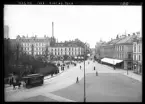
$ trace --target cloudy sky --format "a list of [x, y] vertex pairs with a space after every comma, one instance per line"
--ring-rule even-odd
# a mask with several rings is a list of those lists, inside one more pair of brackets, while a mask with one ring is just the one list
[[110, 38], [115, 38], [117, 34], [121, 34], [125, 33], [125, 29], [127, 33], [133, 33], [131, 32], [141, 31], [142, 13], [142, 7], [140, 6], [106, 6], [92, 5], [94, 6], [88, 5], [89, 6], [85, 5], [86, 6], [80, 5], [73, 5], [75, 6], [69, 5], [5, 5], [4, 8], [4, 25], [8, 25], [9, 27], [9, 37], [13, 39], [18, 35], [30, 36], [37, 35], [37, 37], [42, 37], [45, 35], [50, 36], [48, 37], [52, 36], [52, 22], [54, 22], [54, 35], [58, 40], [59, 41], [72, 40], [77, 38], [84, 42], [85, 42], [89, 43], [91, 48], [94, 48], [96, 43], [97, 42], [101, 39], [105, 41], [108, 41], [112, 39]]

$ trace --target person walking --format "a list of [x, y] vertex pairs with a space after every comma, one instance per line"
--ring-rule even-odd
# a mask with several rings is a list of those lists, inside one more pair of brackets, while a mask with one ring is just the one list
[[76, 83], [79, 83], [79, 80], [77, 76]]
[[114, 71], [116, 69], [114, 64]]
[[81, 71], [81, 67], [80, 65], [80, 69]]
[[95, 67], [94, 65], [94, 69], [95, 71]]
[[96, 71], [96, 76], [98, 76], [98, 71]]

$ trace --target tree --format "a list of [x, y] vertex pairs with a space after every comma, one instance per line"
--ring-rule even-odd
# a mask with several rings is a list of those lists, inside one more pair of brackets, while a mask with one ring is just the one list
[[66, 60], [67, 60], [69, 56], [67, 55], [63, 55], [65, 61]]

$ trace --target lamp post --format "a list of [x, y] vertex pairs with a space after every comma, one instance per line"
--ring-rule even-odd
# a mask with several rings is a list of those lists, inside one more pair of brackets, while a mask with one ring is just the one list
[[85, 83], [85, 46], [84, 48], [84, 102], [86, 102], [86, 96]]
[[128, 74], [128, 66], [127, 68], [127, 76]]

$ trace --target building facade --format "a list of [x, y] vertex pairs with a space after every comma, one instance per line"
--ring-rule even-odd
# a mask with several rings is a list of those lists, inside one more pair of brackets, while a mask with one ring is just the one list
[[55, 57], [67, 55], [73, 57], [77, 56], [84, 55], [84, 46], [81, 42], [73, 41], [59, 42], [61, 43], [56, 42], [56, 39], [53, 37], [50, 38], [45, 36], [42, 38], [37, 38], [37, 36], [33, 37], [26, 37], [22, 36], [24, 37], [17, 36], [17, 40], [16, 38], [17, 43], [19, 43], [21, 47], [22, 51], [23, 52], [27, 54], [35, 56], [38, 55], [44, 55], [46, 54], [55, 56]]
[[142, 73], [142, 38], [137, 38], [139, 39], [135, 39], [133, 43], [133, 68], [134, 72], [138, 73]]
[[120, 68], [127, 69], [131, 69], [129, 70], [133, 69], [133, 41], [137, 36], [136, 34], [130, 35], [129, 33], [127, 37], [127, 35], [123, 35], [119, 37], [117, 35], [116, 39], [112, 39], [111, 41], [104, 43], [103, 43], [98, 47], [97, 47], [98, 49], [95, 50], [98, 50], [99, 48], [99, 55], [98, 56], [100, 59], [105, 58], [109, 58], [123, 60], [123, 62], [115, 65], [119, 66]]
[[[24, 37], [17, 36], [17, 40], [16, 38], [17, 43], [19, 43], [22, 49], [22, 52], [26, 53], [30, 55], [35, 55], [33, 56], [37, 55], [41, 55], [45, 54], [46, 49], [49, 47], [50, 47], [50, 38], [45, 36], [44, 38], [37, 38], [36, 36], [34, 37], [26, 37], [22, 36]], [[49, 55], [49, 52], [48, 53]]]

